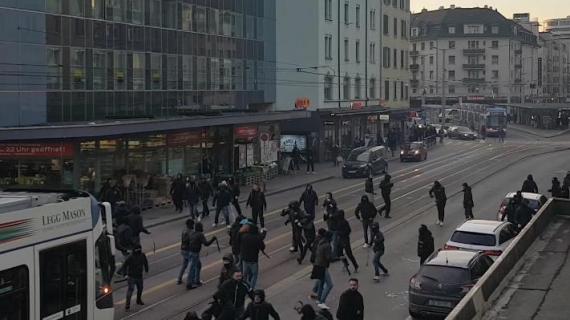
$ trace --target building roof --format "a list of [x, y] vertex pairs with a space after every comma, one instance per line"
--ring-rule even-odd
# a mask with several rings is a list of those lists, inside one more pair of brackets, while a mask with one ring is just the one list
[[425, 265], [444, 266], [457, 267], [462, 268], [466, 268], [474, 257], [479, 254], [478, 252], [457, 250], [441, 250], [428, 261]]

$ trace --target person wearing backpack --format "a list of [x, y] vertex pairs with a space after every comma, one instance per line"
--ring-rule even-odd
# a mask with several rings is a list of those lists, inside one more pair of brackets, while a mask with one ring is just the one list
[[[193, 231], [194, 227], [194, 220], [188, 218], [185, 222], [186, 226], [181, 235], [181, 247], [180, 249], [183, 260], [182, 266], [179, 273], [177, 281], [177, 285], [182, 284], [182, 279], [183, 275], [187, 268], [190, 262], [190, 235]], [[188, 279], [192, 278], [191, 277], [190, 272], [190, 268], [188, 274]]]

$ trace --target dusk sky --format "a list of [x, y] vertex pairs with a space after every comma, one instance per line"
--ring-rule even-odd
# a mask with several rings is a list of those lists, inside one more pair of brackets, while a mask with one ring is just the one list
[[539, 1], [535, 0], [498, 0], [494, 1], [488, 0], [411, 0], [413, 12], [418, 12], [425, 8], [432, 10], [444, 6], [447, 8], [451, 4], [461, 7], [472, 7], [488, 5], [498, 9], [502, 14], [508, 18], [512, 18], [512, 13], [530, 13], [532, 18], [536, 18], [540, 21], [551, 18], [560, 18], [570, 16], [570, 0], [543, 0]]

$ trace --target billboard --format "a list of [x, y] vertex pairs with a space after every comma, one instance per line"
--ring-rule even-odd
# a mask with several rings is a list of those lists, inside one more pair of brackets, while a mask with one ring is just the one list
[[281, 135], [280, 144], [280, 149], [284, 152], [292, 152], [293, 149], [296, 143], [298, 150], [302, 151], [306, 149], [306, 136], [302, 135]]

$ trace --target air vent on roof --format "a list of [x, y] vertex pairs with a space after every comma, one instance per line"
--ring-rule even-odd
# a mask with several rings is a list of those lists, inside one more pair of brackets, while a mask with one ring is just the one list
[[440, 6], [439, 9], [440, 10], [444, 10], [445, 9], [444, 6]]
[[427, 12], [429, 11], [425, 8], [423, 8], [421, 12], [424, 13], [422, 12]]
[[457, 7], [453, 4], [451, 4], [450, 7], [450, 9], [454, 9]]

